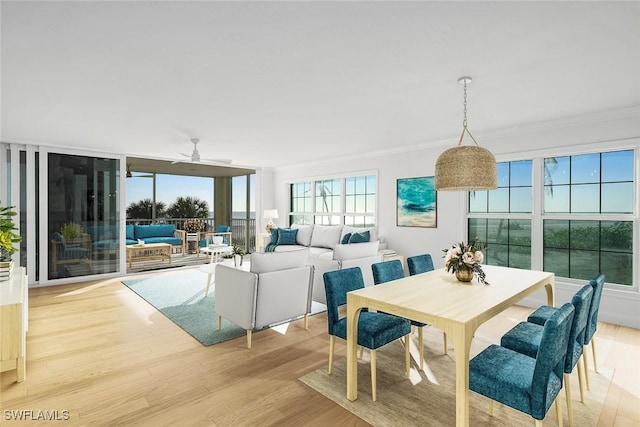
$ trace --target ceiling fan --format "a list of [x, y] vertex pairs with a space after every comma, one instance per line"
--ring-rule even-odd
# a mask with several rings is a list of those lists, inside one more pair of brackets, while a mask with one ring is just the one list
[[[187, 158], [192, 162], [197, 163], [201, 162], [223, 164], [229, 164], [233, 161], [230, 159], [201, 159], [200, 154], [197, 148], [197, 144], [201, 141], [197, 138], [191, 138], [190, 140], [194, 145], [193, 151], [190, 155], [182, 153], [179, 153], [183, 156]], [[182, 161], [177, 160], [172, 162], [172, 164], [178, 163]]]
[[155, 175], [152, 174], [148, 175], [143, 175], [139, 174], [133, 175], [130, 168], [132, 166], [129, 164], [127, 164], [126, 177], [127, 178], [131, 178], [136, 177], [136, 178], [140, 177], [145, 178], [151, 178]]

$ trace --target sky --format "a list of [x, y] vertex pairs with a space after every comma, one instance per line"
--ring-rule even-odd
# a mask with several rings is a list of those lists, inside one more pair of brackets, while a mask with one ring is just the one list
[[[214, 190], [214, 179], [210, 177], [199, 177], [168, 175], [158, 174], [156, 184], [156, 201], [163, 201], [168, 207], [179, 197], [194, 197], [206, 201], [210, 209], [213, 210]], [[126, 179], [126, 206], [147, 198], [152, 199], [153, 181], [152, 177], [143, 177], [135, 175], [151, 175], [134, 173], [134, 177]], [[232, 203], [234, 212], [246, 210], [246, 177], [237, 177], [233, 179]], [[252, 175], [252, 188], [255, 188], [255, 175]], [[254, 210], [254, 194], [251, 194], [251, 203]]]

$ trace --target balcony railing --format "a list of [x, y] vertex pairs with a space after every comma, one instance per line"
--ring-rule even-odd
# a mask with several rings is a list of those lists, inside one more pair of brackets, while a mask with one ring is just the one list
[[[256, 246], [255, 223], [255, 219], [241, 219], [235, 218], [231, 220], [231, 228], [233, 245], [243, 248], [248, 253], [255, 252]], [[127, 219], [126, 224], [146, 225], [155, 224], [171, 224], [175, 225], [176, 229], [181, 229], [185, 221], [192, 218], [158, 218], [154, 221], [147, 219]], [[215, 222], [213, 217], [202, 219], [206, 224], [206, 231], [215, 231]]]

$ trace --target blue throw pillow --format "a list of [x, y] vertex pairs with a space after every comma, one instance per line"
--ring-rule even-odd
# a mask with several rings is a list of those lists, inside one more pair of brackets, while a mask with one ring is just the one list
[[369, 242], [370, 240], [370, 232], [368, 231], [364, 231], [362, 232], [358, 232], [352, 233], [348, 243], [350, 244], [355, 243], [360, 243]]
[[346, 233], [343, 237], [340, 243], [343, 244], [348, 244], [350, 239], [352, 235], [352, 233]]
[[281, 229], [277, 228], [272, 228], [271, 231], [271, 238], [270, 242], [275, 245], [278, 243], [279, 231]]
[[278, 237], [277, 242], [278, 245], [296, 245], [296, 238], [298, 230], [296, 229], [279, 229]]

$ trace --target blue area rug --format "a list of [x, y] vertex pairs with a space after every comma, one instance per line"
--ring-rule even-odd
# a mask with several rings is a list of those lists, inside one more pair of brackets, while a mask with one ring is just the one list
[[[204, 297], [207, 275], [197, 269], [158, 274], [152, 277], [122, 281], [124, 284], [205, 346], [209, 346], [227, 340], [246, 335], [246, 331], [223, 318], [221, 330], [217, 330], [217, 317], [214, 306], [215, 284], [211, 285], [208, 297]], [[324, 305], [314, 302], [312, 308], [312, 314], [327, 310]]]

